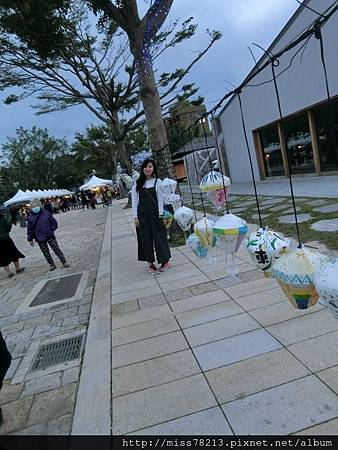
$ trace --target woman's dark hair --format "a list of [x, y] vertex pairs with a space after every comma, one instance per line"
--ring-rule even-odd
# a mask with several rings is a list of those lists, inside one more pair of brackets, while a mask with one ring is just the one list
[[154, 160], [150, 158], [148, 158], [143, 161], [141, 166], [140, 169], [140, 177], [137, 179], [136, 184], [136, 191], [139, 192], [142, 188], [146, 180], [146, 176], [143, 171], [144, 168], [150, 163], [152, 164], [154, 169], [153, 172], [152, 176], [155, 178], [158, 178], [157, 168], [156, 164]]

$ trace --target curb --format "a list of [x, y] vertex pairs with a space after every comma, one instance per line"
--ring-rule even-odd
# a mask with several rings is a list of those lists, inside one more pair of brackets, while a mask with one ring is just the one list
[[93, 296], [89, 323], [81, 373], [73, 420], [72, 435], [111, 435], [111, 316], [110, 312], [111, 306], [111, 257], [112, 235], [112, 212], [110, 208], [107, 217], [103, 241], [101, 250]]

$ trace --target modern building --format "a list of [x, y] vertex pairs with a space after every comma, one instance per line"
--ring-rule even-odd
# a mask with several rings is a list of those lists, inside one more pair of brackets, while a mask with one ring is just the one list
[[[302, 42], [279, 58], [279, 65], [275, 67], [283, 120], [280, 120], [277, 100], [273, 81], [271, 64], [251, 79], [241, 92], [241, 97], [250, 150], [253, 161], [255, 176], [260, 180], [288, 176], [288, 160], [290, 165], [292, 175], [299, 176], [311, 175], [338, 174], [338, 12], [337, 10], [321, 28], [330, 96], [332, 100], [328, 102], [323, 66], [321, 61], [320, 42], [313, 34], [308, 40]], [[221, 111], [215, 123], [216, 135], [220, 146], [223, 146], [229, 168], [229, 175], [233, 182], [247, 182], [252, 180], [242, 122], [238, 97], [235, 93]], [[304, 32], [319, 16], [314, 11], [325, 14], [337, 6], [333, 0], [304, 0], [300, 6], [246, 78], [251, 76], [269, 60], [268, 54], [277, 54]]]

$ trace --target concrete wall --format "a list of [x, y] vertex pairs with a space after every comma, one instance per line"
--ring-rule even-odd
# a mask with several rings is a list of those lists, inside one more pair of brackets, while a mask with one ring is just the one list
[[[325, 81], [320, 56], [319, 40], [312, 36], [300, 62], [301, 51], [295, 58], [291, 67], [277, 79], [283, 116], [287, 116], [326, 99]], [[233, 98], [220, 116], [230, 174], [232, 182], [244, 182], [251, 181], [251, 175], [240, 115], [238, 99]], [[259, 178], [257, 161], [252, 131], [279, 119], [273, 82], [257, 87], [247, 87], [243, 89], [241, 96], [251, 154], [254, 162], [255, 177]], [[329, 79], [330, 95], [338, 95], [338, 66], [337, 62], [338, 46], [338, 12], [336, 12], [322, 28], [327, 69]], [[270, 50], [274, 54], [283, 48], [309, 26], [317, 16], [312, 12], [304, 8], [294, 19], [285, 32]], [[276, 69], [277, 76], [287, 67], [292, 57], [302, 44], [280, 57], [280, 64]], [[311, 0], [307, 4], [319, 12], [323, 12], [332, 4], [332, 0]], [[271, 65], [252, 80], [249, 84], [256, 84], [272, 79]]]

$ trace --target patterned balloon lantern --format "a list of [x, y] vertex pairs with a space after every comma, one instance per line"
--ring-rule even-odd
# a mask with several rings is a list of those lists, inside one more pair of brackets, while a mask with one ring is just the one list
[[230, 186], [231, 182], [229, 178], [225, 176], [218, 172], [212, 170], [203, 177], [200, 183], [200, 190], [203, 192], [207, 192], [224, 189], [224, 186], [226, 190], [225, 194], [226, 194], [229, 186]]
[[335, 259], [323, 267], [318, 271], [316, 271], [313, 278], [313, 282], [317, 292], [319, 294], [320, 298], [329, 309], [338, 321], [338, 259]]
[[166, 228], [169, 229], [173, 221], [173, 216], [169, 211], [165, 210], [163, 212], [163, 218]]
[[210, 200], [213, 204], [217, 210], [221, 210], [223, 208], [226, 201], [227, 193], [228, 188], [227, 187], [219, 189], [210, 191], [207, 193]]
[[175, 220], [182, 229], [184, 231], [188, 231], [191, 227], [193, 221], [194, 215], [193, 210], [184, 206], [181, 206], [181, 207], [177, 209], [174, 215]]
[[214, 233], [221, 242], [222, 243], [226, 253], [236, 253], [247, 232], [247, 225], [245, 221], [239, 217], [232, 214], [226, 214], [217, 220], [213, 227]]
[[137, 181], [137, 179], [138, 179], [140, 175], [139, 172], [135, 171], [132, 173], [132, 177], [133, 181]]
[[194, 233], [189, 236], [187, 240], [187, 244], [191, 249], [194, 253], [194, 254], [200, 258], [203, 258], [207, 256], [208, 250], [207, 248], [203, 247], [203, 246], [198, 238], [195, 233]]
[[291, 304], [298, 309], [307, 309], [316, 304], [317, 300], [319, 296], [313, 283], [313, 277], [314, 273], [328, 263], [329, 259], [324, 255], [320, 253], [311, 251], [304, 247], [300, 247], [280, 257], [275, 263], [272, 270], [274, 278], [276, 278]]
[[265, 277], [269, 277], [272, 276], [272, 267], [276, 259], [288, 252], [290, 245], [290, 240], [266, 227], [267, 228], [259, 228], [246, 239], [245, 245], [256, 266], [263, 271]]
[[203, 247], [208, 248], [212, 248], [215, 244], [215, 240], [214, 238], [213, 227], [216, 221], [212, 218], [208, 217], [204, 217], [198, 221], [194, 226], [194, 230], [195, 234], [198, 238], [203, 246]]
[[176, 194], [175, 193], [177, 185], [177, 181], [174, 180], [169, 178], [165, 178], [162, 182], [162, 186], [164, 198], [164, 204], [174, 204], [180, 202], [180, 196]]

